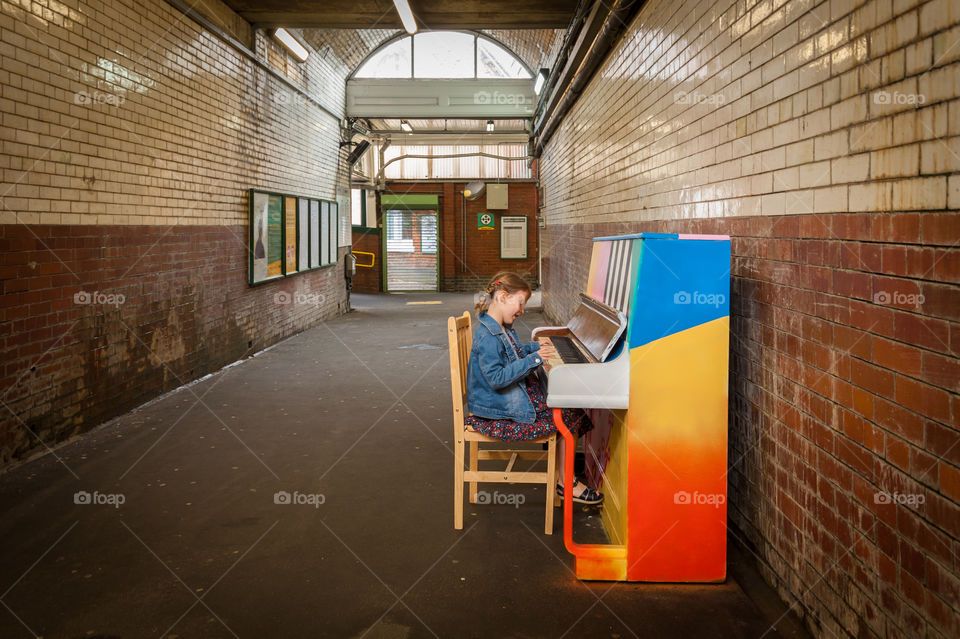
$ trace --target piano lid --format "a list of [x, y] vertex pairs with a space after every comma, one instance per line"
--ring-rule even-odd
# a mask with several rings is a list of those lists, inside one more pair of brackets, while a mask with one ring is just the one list
[[574, 315], [567, 324], [571, 332], [598, 362], [603, 362], [612, 350], [627, 326], [627, 318], [623, 313], [580, 292], [581, 302]]

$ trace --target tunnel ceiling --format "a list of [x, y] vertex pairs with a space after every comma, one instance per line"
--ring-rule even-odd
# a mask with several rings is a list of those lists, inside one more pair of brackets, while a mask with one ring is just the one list
[[[577, 5], [577, 0], [527, 0], [521, 3], [514, 0], [410, 0], [411, 8], [421, 29], [427, 30], [450, 29], [566, 29]], [[391, 0], [224, 0], [227, 5], [255, 27], [325, 28], [348, 29], [401, 29], [400, 20]]]
[[[382, 44], [404, 32], [398, 29], [328, 29], [306, 28], [302, 32], [304, 38], [316, 51], [322, 51], [328, 46], [333, 55], [340, 59], [350, 71], [354, 71], [368, 55]], [[556, 54], [565, 29], [519, 29], [497, 30], [484, 29], [479, 31], [499, 41], [520, 58], [534, 73], [541, 67], [549, 67]]]
[[[378, 47], [404, 32], [392, 0], [304, 0], [292, 2], [288, 0], [225, 0], [226, 4], [255, 27], [280, 27], [299, 28], [305, 40], [315, 51], [338, 58], [349, 75]], [[449, 0], [443, 1], [411, 0], [410, 4], [421, 30], [457, 29], [478, 31], [500, 42], [514, 53], [534, 74], [539, 68], [552, 66], [564, 34], [576, 10], [577, 0], [530, 0], [524, 3], [499, 0]], [[455, 127], [445, 120], [423, 126], [419, 130], [448, 130]], [[469, 121], [461, 128], [480, 129], [485, 126], [485, 121]], [[370, 123], [374, 129], [391, 129], [384, 120]]]

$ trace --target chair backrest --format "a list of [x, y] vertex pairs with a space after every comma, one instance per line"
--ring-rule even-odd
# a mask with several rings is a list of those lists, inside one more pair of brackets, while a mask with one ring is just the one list
[[452, 397], [454, 416], [454, 422], [455, 432], [462, 433], [464, 426], [464, 408], [466, 400], [467, 371], [470, 351], [472, 346], [472, 328], [470, 312], [466, 311], [460, 317], [448, 317], [448, 339], [450, 363]]

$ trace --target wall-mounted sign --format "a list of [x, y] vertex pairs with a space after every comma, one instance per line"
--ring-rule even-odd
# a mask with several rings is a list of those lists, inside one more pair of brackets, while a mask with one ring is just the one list
[[501, 259], [527, 259], [527, 228], [528, 222], [526, 217], [522, 216], [502, 216], [501, 221], [500, 246], [500, 255]]
[[478, 213], [478, 230], [495, 230], [495, 218], [494, 214], [487, 212], [483, 213]]

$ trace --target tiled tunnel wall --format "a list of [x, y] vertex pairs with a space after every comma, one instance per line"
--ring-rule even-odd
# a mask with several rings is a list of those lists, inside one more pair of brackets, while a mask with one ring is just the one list
[[585, 288], [591, 237], [643, 230], [732, 235], [729, 485], [731, 534], [757, 554], [764, 574], [817, 637], [953, 637], [960, 634], [960, 396], [960, 214], [960, 4], [947, 1], [908, 1], [676, 2], [649, 0], [548, 145], [540, 164], [546, 226], [542, 231], [546, 312], [559, 321], [571, 315], [577, 291]]
[[[0, 2], [1, 113], [0, 265], [0, 466], [31, 455], [165, 392], [346, 309], [342, 263], [253, 287], [247, 285], [248, 188], [341, 201], [341, 257], [350, 239], [346, 172], [337, 143], [347, 68], [331, 56], [312, 56], [305, 65], [292, 64], [269, 38], [237, 28], [243, 24], [223, 5], [208, 2], [196, 8], [256, 51], [257, 62], [161, 0], [81, 0], [78, 4]], [[295, 86], [268, 72], [272, 67]]]

